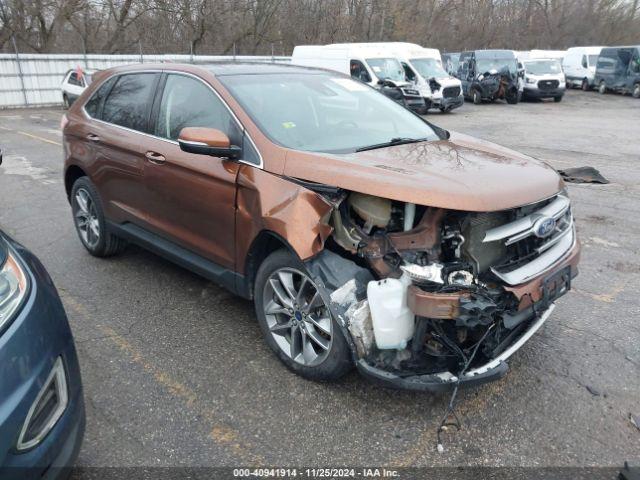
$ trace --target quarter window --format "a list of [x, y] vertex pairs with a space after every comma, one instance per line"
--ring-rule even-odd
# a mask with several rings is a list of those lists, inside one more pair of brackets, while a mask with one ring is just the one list
[[175, 141], [184, 127], [200, 127], [215, 128], [227, 134], [232, 144], [241, 145], [242, 138], [240, 129], [223, 103], [208, 86], [201, 81], [184, 75], [169, 74], [164, 89], [155, 130], [155, 135]]
[[104, 100], [112, 86], [115, 82], [116, 78], [112, 77], [102, 84], [94, 94], [91, 97], [84, 107], [88, 115], [95, 118], [100, 118], [99, 116], [100, 108]]
[[125, 74], [120, 76], [105, 101], [101, 117], [103, 121], [111, 123], [142, 132], [147, 131], [149, 106], [155, 89], [157, 74], [151, 73], [142, 73], [140, 74]]

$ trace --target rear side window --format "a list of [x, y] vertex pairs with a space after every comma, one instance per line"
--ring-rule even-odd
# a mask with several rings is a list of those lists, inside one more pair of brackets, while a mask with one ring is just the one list
[[82, 86], [82, 84], [78, 77], [77, 73], [75, 72], [74, 72], [70, 74], [68, 82], [70, 85], [81, 86]]
[[91, 97], [84, 107], [88, 115], [94, 118], [99, 118], [100, 108], [105, 98], [112, 86], [116, 80], [116, 78], [112, 77], [102, 84], [98, 89]]
[[169, 74], [164, 88], [155, 129], [155, 135], [175, 141], [184, 127], [204, 127], [217, 129], [225, 133], [230, 139], [232, 144], [241, 145], [242, 138], [240, 130], [224, 104], [211, 89], [200, 80], [182, 75]]
[[103, 106], [101, 118], [104, 121], [142, 132], [147, 131], [150, 106], [155, 90], [156, 82], [158, 75], [153, 73], [142, 73], [138, 74], [126, 74], [119, 77], [110, 92]]

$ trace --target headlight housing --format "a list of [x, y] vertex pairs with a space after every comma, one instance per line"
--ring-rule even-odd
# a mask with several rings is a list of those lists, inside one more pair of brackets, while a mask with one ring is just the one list
[[531, 77], [526, 77], [526, 83], [530, 84], [534, 84], [536, 83], [536, 79]]
[[[19, 309], [27, 293], [28, 287], [28, 278], [21, 264], [12, 251], [9, 248], [3, 262], [0, 266], [0, 331], [14, 316]], [[4, 241], [0, 237], [0, 242]], [[2, 262], [2, 257], [0, 257], [0, 262]]]

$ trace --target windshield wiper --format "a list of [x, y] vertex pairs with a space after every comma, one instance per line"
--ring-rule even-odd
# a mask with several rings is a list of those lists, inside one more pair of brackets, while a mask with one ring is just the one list
[[416, 143], [426, 141], [430, 139], [426, 138], [412, 138], [400, 137], [396, 137], [391, 139], [387, 142], [365, 146], [356, 149], [356, 152], [359, 152], [376, 149], [405, 144]]

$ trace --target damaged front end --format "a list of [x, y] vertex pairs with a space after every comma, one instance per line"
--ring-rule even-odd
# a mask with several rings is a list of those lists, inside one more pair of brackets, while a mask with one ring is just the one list
[[334, 206], [329, 222], [333, 230], [322, 252], [306, 262], [307, 269], [323, 289], [336, 318], [351, 346], [354, 359], [360, 372], [377, 382], [391, 387], [433, 391], [445, 390], [457, 385], [477, 384], [499, 378], [507, 372], [506, 359], [526, 342], [544, 323], [554, 308], [554, 301], [570, 289], [572, 279], [577, 273], [579, 251], [569, 200], [564, 193], [534, 204], [504, 211], [481, 213], [431, 208], [337, 189], [330, 194], [323, 193]]

